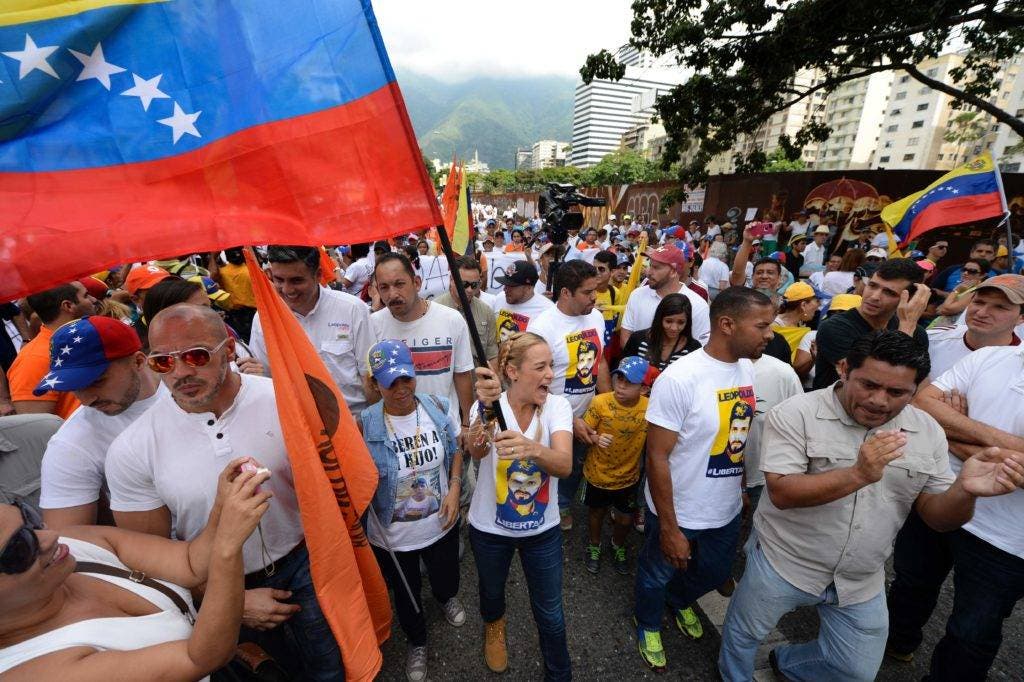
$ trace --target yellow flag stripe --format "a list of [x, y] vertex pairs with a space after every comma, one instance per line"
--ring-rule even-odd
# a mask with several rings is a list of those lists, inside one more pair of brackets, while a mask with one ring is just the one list
[[111, 6], [153, 4], [170, 0], [4, 0], [0, 5], [0, 26], [16, 25], [74, 15], [87, 11]]

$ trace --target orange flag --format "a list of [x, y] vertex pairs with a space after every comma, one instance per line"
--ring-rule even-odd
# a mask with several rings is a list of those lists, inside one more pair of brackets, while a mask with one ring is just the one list
[[320, 280], [321, 285], [326, 286], [338, 280], [335, 271], [337, 264], [327, 252], [325, 247], [321, 246], [319, 250]]
[[264, 332], [283, 435], [292, 470], [317, 598], [341, 650], [348, 681], [371, 681], [380, 670], [382, 659], [379, 646], [390, 634], [391, 610], [386, 586], [359, 519], [372, 499], [379, 475], [342, 395], [296, 319], [260, 270], [250, 249], [246, 249], [246, 259]]

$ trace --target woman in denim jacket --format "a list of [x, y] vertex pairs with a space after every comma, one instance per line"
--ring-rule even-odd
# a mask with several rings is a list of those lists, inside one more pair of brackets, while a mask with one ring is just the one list
[[426, 566], [433, 594], [451, 625], [458, 627], [465, 623], [465, 611], [457, 596], [459, 588], [459, 501], [463, 463], [457, 440], [459, 426], [448, 415], [448, 399], [416, 392], [415, 370], [411, 353], [402, 341], [385, 340], [374, 345], [368, 353], [372, 388], [381, 393], [383, 400], [365, 409], [360, 416], [360, 429], [379, 472], [379, 483], [366, 520], [368, 536], [386, 581], [393, 592], [398, 619], [408, 641], [406, 672], [409, 681], [425, 680], [427, 670], [426, 624], [422, 606], [420, 561]]

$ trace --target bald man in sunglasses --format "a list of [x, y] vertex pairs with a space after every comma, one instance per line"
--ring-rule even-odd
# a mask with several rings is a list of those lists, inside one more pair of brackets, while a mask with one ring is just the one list
[[243, 638], [252, 639], [271, 649], [285, 647], [289, 654], [278, 659], [301, 680], [344, 680], [340, 652], [315, 597], [290, 466], [278, 417], [273, 385], [269, 378], [237, 373], [230, 366], [235, 357], [235, 345], [218, 314], [207, 307], [183, 303], [162, 310], [150, 322], [148, 368], [159, 375], [168, 392], [112, 442], [107, 456], [106, 469], [112, 508], [118, 527], [191, 541], [202, 529], [215, 500], [218, 476], [229, 461], [245, 455], [272, 473], [263, 487], [273, 492], [274, 502], [263, 518], [258, 533], [253, 533], [242, 547], [246, 589]]

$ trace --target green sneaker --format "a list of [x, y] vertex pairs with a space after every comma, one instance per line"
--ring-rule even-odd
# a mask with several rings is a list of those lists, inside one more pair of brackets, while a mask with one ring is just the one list
[[699, 619], [691, 607], [676, 611], [675, 620], [677, 626], [682, 633], [695, 640], [702, 638], [703, 634], [703, 628]]
[[659, 631], [649, 631], [638, 627], [637, 632], [638, 646], [638, 650], [645, 663], [655, 672], [663, 672], [666, 668], [667, 662]]
[[616, 572], [621, 575], [629, 575], [629, 568], [627, 559], [626, 548], [625, 546], [617, 546], [612, 543], [613, 557], [613, 566]]
[[597, 574], [599, 572], [601, 549], [599, 545], [588, 544], [585, 557], [585, 566], [587, 571], [593, 574]]

